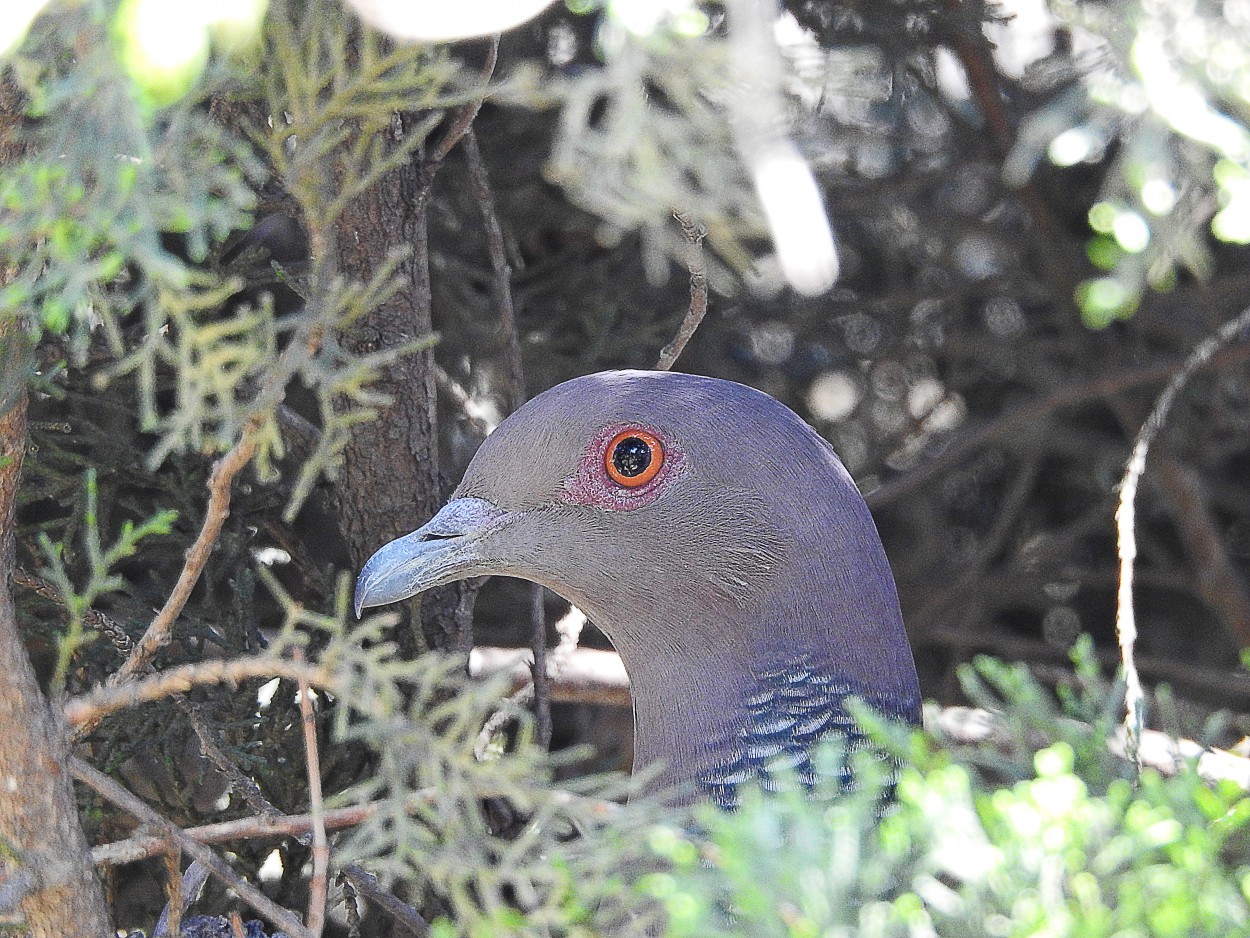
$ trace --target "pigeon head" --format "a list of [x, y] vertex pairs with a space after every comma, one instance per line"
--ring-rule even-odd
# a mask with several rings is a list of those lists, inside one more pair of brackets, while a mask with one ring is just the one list
[[482, 444], [448, 504], [422, 528], [383, 547], [368, 561], [357, 582], [356, 610], [395, 601], [447, 582], [488, 573], [539, 582], [580, 607], [613, 641], [629, 673], [635, 701], [636, 763], [657, 763], [657, 785], [677, 785], [727, 801], [739, 780], [769, 777], [770, 766], [805, 769], [810, 745], [825, 734], [853, 732], [841, 702], [851, 693], [905, 720], [919, 716], [916, 679], [887, 562], [867, 507], [831, 447], [795, 414], [769, 396], [734, 382], [675, 373], [622, 371], [575, 378], [536, 397], [515, 412]]

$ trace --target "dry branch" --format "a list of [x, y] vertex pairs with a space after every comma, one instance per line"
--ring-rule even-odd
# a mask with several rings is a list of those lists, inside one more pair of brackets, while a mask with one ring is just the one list
[[1139, 481], [1144, 471], [1149, 449], [1165, 422], [1178, 395], [1195, 372], [1209, 361], [1217, 350], [1230, 342], [1241, 332], [1250, 327], [1250, 309], [1246, 309], [1194, 349], [1160, 394], [1138, 435], [1123, 474], [1119, 504], [1116, 512], [1117, 552], [1120, 559], [1120, 579], [1117, 597], [1116, 628], [1125, 674], [1125, 715], [1126, 749], [1128, 757], [1140, 766], [1139, 742], [1142, 736], [1144, 716], [1142, 710], [1144, 695], [1134, 657], [1137, 633], [1133, 602], [1133, 578], [1136, 553], [1135, 502]]
[[185, 692], [197, 686], [226, 683], [233, 684], [249, 679], [278, 677], [296, 681], [304, 680], [316, 686], [334, 690], [338, 682], [332, 672], [326, 667], [263, 655], [228, 660], [218, 659], [182, 665], [130, 683], [113, 687], [101, 687], [68, 701], [64, 706], [65, 719], [71, 726], [78, 727], [95, 724], [107, 716], [120, 710]]
[[[591, 703], [600, 705], [629, 707], [631, 703], [628, 679], [623, 665], [615, 652], [579, 648], [569, 656], [557, 675], [553, 676], [551, 684], [552, 700], [561, 703]], [[514, 690], [520, 690], [529, 684], [531, 653], [522, 649], [478, 647], [471, 652], [469, 662], [470, 676], [485, 678], [504, 673], [511, 674]]]
[[[315, 938], [319, 938], [324, 929], [328, 894], [329, 847], [325, 827], [316, 721], [312, 703], [311, 690], [307, 677], [301, 676], [299, 680], [299, 701], [309, 787], [309, 812], [312, 823], [312, 873], [306, 921], [308, 930]], [[295, 649], [294, 656], [297, 662], [304, 663], [303, 649]]]
[[248, 424], [241, 438], [227, 454], [215, 462], [208, 483], [210, 495], [205, 517], [199, 534], [186, 555], [186, 560], [178, 579], [166, 602], [121, 668], [110, 677], [108, 683], [115, 686], [148, 669], [155, 654], [170, 641], [174, 622], [185, 606], [213, 550], [229, 512], [233, 480], [251, 459], [257, 450], [261, 418], [256, 416]]
[[1234, 562], [1222, 540], [1219, 523], [1197, 472], [1165, 451], [1156, 455], [1156, 474], [1159, 484], [1171, 502], [1173, 519], [1193, 569], [1202, 572], [1195, 582], [1195, 591], [1216, 613], [1233, 641], [1240, 647], [1250, 647], [1250, 595]]
[[[492, 273], [492, 291], [505, 341], [508, 366], [507, 407], [510, 414], [521, 407], [527, 396], [518, 326], [511, 282], [512, 275], [488, 171], [473, 129], [469, 128], [464, 136], [463, 145], [470, 180], [481, 216]], [[543, 586], [530, 584], [531, 645], [533, 653], [531, 676], [536, 741], [544, 748], [551, 744], [552, 726], [546, 640], [546, 625]], [[506, 703], [487, 725], [503, 721], [508, 708]]]
[[438, 142], [432, 148], [423, 166], [423, 171], [426, 179], [431, 181], [439, 166], [454, 147], [470, 129], [485, 99], [485, 90], [492, 76], [497, 63], [500, 37], [495, 35], [491, 37], [486, 59], [480, 74], [480, 80], [483, 87], [483, 95], [474, 99], [456, 110], [451, 122]]
[[690, 277], [690, 301], [688, 309], [673, 340], [662, 349], [656, 365], [656, 370], [670, 370], [681, 354], [706, 315], [708, 304], [708, 286], [702, 245], [707, 233], [706, 229], [695, 221], [689, 213], [674, 211], [673, 215], [680, 225], [686, 244], [686, 262]]
[[309, 932], [295, 915], [279, 906], [232, 870], [228, 863], [203, 844], [188, 836], [184, 831], [147, 805], [115, 781], [76, 757], [68, 759], [68, 766], [74, 778], [96, 791], [104, 799], [129, 813], [144, 824], [163, 832], [166, 845], [174, 844], [205, 866], [243, 901], [269, 922], [288, 933], [293, 938], [313, 938]]
[[[189, 838], [206, 845], [242, 841], [290, 837], [305, 842], [316, 822], [311, 814], [294, 815], [267, 814], [189, 828], [182, 831]], [[92, 860], [97, 865], [117, 865], [135, 862], [157, 855], [170, 849], [167, 837], [144, 832], [126, 839], [99, 846], [92, 850]], [[393, 812], [396, 806], [388, 801], [377, 801], [343, 808], [325, 810], [320, 817], [327, 831], [345, 829], [361, 824], [381, 811]], [[568, 792], [558, 791], [553, 793], [557, 802], [577, 803], [598, 816], [610, 815], [620, 807], [611, 802], [599, 801]], [[413, 810], [436, 799], [439, 793], [433, 790], [423, 790], [408, 794], [406, 803]], [[357, 866], [347, 866], [343, 871], [353, 883], [373, 879]], [[494, 792], [480, 792], [480, 797], [507, 796], [503, 790]], [[372, 890], [360, 889], [373, 899]]]

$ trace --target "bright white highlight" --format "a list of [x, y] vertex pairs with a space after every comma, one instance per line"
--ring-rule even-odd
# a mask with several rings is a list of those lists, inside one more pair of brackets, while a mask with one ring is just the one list
[[258, 707], [263, 710], [270, 705], [280, 685], [280, 678], [274, 678], [261, 686], [257, 692], [257, 699]]
[[616, 22], [635, 35], [644, 37], [654, 34], [664, 22], [680, 34], [697, 35], [706, 30], [707, 18], [690, 0], [613, 0], [608, 6], [608, 15]]
[[798, 292], [809, 295], [819, 294], [831, 287], [837, 278], [839, 265], [832, 232], [814, 179], [809, 168], [792, 144], [785, 142], [771, 147], [754, 160], [750, 170], [762, 205], [782, 270], [789, 284]]
[[1139, 253], [1146, 248], [1150, 239], [1150, 229], [1142, 217], [1136, 212], [1130, 210], [1118, 212], [1112, 226], [1112, 233], [1120, 247], [1128, 253]]
[[1213, 234], [1222, 241], [1240, 244], [1250, 243], [1250, 174], [1241, 166], [1222, 160], [1215, 168], [1215, 178], [1220, 190], [1220, 198], [1223, 208], [1212, 219], [1211, 226]]
[[128, 23], [132, 40], [141, 54], [143, 67], [147, 71], [161, 73], [174, 72], [184, 68], [206, 56], [208, 49], [207, 20], [203, 15], [188, 17], [187, 11], [179, 5], [160, 0], [135, 0], [131, 7], [132, 16]]
[[1058, 167], [1069, 167], [1086, 160], [1094, 152], [1094, 141], [1089, 132], [1082, 128], [1072, 128], [1061, 133], [1052, 140], [1048, 148], [1048, 155], [1051, 162]]
[[550, 4], [551, 0], [345, 0], [367, 23], [399, 39], [423, 42], [440, 42], [498, 33], [518, 25], [535, 16]]
[[1149, 31], [1143, 30], [1132, 45], [1131, 59], [1151, 107], [1178, 133], [1210, 147], [1220, 154], [1234, 160], [1243, 160], [1250, 156], [1250, 134], [1239, 124], [1214, 110], [1196, 85], [1182, 77], [1173, 66], [1160, 38]]
[[258, 871], [257, 876], [261, 882], [274, 882], [280, 879], [283, 874], [283, 866], [279, 849], [274, 849], [267, 857]]
[[1143, 184], [1140, 195], [1143, 206], [1151, 213], [1160, 216], [1168, 214], [1176, 204], [1177, 194], [1173, 186], [1167, 181], [1160, 179], [1150, 179]]
[[47, 4], [49, 0], [9, 0], [7, 7], [0, 19], [0, 56], [6, 55], [20, 43], [31, 23]]

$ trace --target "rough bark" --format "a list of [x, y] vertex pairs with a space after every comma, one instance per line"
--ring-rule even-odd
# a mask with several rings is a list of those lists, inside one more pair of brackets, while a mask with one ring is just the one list
[[[64, 766], [70, 748], [65, 728], [42, 694], [20, 635], [9, 587], [14, 565], [14, 530], [16, 498], [27, 440], [26, 431], [28, 359], [25, 332], [19, 321], [0, 315], [0, 727], [0, 832], [5, 852], [15, 856], [17, 868], [4, 878], [30, 884], [18, 908], [33, 938], [96, 938], [112, 934], [104, 898], [80, 822], [71, 779]], [[22, 146], [15, 133], [23, 112], [19, 95], [7, 78], [0, 76], [0, 169], [21, 157]], [[12, 275], [0, 257], [0, 283]]]
[[[12, 574], [14, 507], [26, 437], [26, 397], [19, 392], [13, 405], [0, 416], [0, 681], [0, 809], [0, 835], [18, 858], [20, 876], [29, 876], [34, 884], [19, 906], [33, 938], [92, 938], [112, 934], [102, 891], [91, 861], [90, 849], [80, 824], [72, 783], [64, 767], [70, 748], [63, 723], [55, 717], [40, 689], [21, 640], [8, 585]], [[0, 343], [13, 342], [14, 323], [0, 324]], [[7, 389], [15, 376], [11, 373], [2, 378]]]
[[[376, 386], [393, 400], [375, 421], [358, 426], [343, 454], [343, 465], [336, 490], [341, 524], [352, 562], [357, 569], [382, 545], [421, 526], [440, 505], [434, 362], [432, 350], [405, 356], [385, 370]], [[347, 278], [366, 282], [396, 245], [411, 245], [413, 250], [399, 268], [403, 286], [391, 299], [338, 336], [345, 350], [357, 355], [400, 346], [433, 331], [426, 217], [428, 191], [420, 177], [419, 158], [391, 173], [353, 202], [336, 226], [337, 267]], [[462, 589], [449, 588], [425, 595], [422, 605], [422, 623], [428, 645], [449, 650], [461, 644], [455, 622], [463, 619]], [[402, 628], [397, 636], [405, 645], [411, 631]], [[397, 124], [407, 118], [397, 114]]]

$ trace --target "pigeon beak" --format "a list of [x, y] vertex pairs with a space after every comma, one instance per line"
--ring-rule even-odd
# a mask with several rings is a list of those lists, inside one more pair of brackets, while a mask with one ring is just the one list
[[367, 561], [356, 582], [354, 608], [358, 619], [363, 609], [403, 600], [433, 587], [487, 572], [476, 548], [482, 536], [497, 529], [507, 521], [508, 513], [485, 499], [466, 497], [450, 501], [424, 526], [383, 546]]

